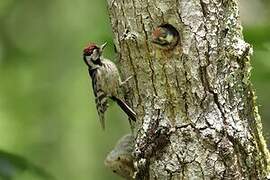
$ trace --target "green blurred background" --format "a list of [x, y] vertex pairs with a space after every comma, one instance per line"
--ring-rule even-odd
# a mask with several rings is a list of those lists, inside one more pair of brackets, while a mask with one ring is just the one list
[[[105, 133], [101, 130], [96, 111], [90, 82], [86, 66], [83, 63], [81, 55], [82, 48], [90, 41], [100, 43], [109, 42], [109, 46], [105, 52], [106, 56], [111, 58], [115, 57], [112, 45], [112, 35], [106, 7], [106, 1], [88, 0], [0, 0], [0, 131], [0, 149], [21, 155], [50, 172], [58, 179], [65, 180], [91, 180], [120, 179], [103, 166], [103, 161], [106, 155], [122, 135], [130, 131], [124, 114], [114, 105], [109, 108], [107, 126]], [[245, 39], [254, 46], [252, 80], [256, 89], [266, 137], [269, 143], [268, 133], [270, 114], [270, 92], [270, 14], [269, 10], [270, 6], [269, 0], [241, 0], [241, 17], [243, 22]], [[27, 172], [18, 175], [16, 179], [23, 180], [38, 179]]]

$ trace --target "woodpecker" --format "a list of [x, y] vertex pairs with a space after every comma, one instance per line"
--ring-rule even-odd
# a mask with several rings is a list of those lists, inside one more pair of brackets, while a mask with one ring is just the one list
[[172, 25], [168, 24], [164, 24], [157, 27], [152, 33], [152, 43], [161, 49], [167, 50], [171, 50], [172, 49], [176, 46], [178, 42], [180, 37], [178, 32]]
[[109, 98], [116, 102], [127, 115], [134, 121], [136, 120], [136, 113], [126, 104], [121, 96], [122, 94], [121, 90], [121, 86], [125, 84], [131, 77], [130, 77], [124, 81], [122, 81], [118, 70], [115, 64], [111, 61], [102, 57], [102, 53], [107, 43], [105, 43], [99, 47], [95, 44], [90, 43], [83, 51], [83, 57], [84, 61], [88, 67], [89, 74], [92, 80], [92, 84], [93, 90], [95, 97], [96, 106], [100, 121], [102, 129], [105, 129], [105, 112], [108, 106], [108, 98]]

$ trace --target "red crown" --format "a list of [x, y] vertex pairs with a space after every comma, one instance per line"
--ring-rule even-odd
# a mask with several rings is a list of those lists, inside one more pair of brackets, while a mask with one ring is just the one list
[[157, 37], [161, 36], [161, 27], [157, 27], [152, 33], [152, 36], [155, 38], [159, 38]]
[[85, 47], [83, 51], [85, 53], [83, 54], [88, 54], [88, 55], [92, 54], [92, 53], [94, 49], [98, 49], [99, 48], [95, 45], [97, 44], [91, 43], [89, 43], [87, 47]]

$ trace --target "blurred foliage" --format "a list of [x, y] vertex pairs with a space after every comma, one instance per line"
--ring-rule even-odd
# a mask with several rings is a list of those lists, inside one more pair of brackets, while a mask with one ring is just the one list
[[[82, 63], [81, 52], [82, 48], [90, 41], [96, 42], [100, 44], [106, 41], [110, 44], [105, 53], [107, 57], [114, 58], [111, 30], [106, 8], [106, 1], [84, 0], [59, 0], [55, 1], [49, 0], [44, 1], [40, 0], [0, 0], [0, 134], [0, 149], [22, 155], [28, 159], [52, 174], [58, 179], [73, 180], [80, 180], [93, 179], [97, 180], [112, 179], [120, 179], [103, 166], [103, 161], [106, 155], [121, 136], [129, 131], [128, 123], [124, 114], [114, 104], [107, 114], [107, 128], [105, 132], [101, 130], [97, 117], [91, 86], [86, 66]], [[270, 29], [270, 23], [260, 25], [244, 27], [245, 39], [254, 46], [254, 54], [252, 61], [254, 68], [252, 78], [257, 94], [265, 130], [270, 129], [269, 117], [270, 99], [268, 91], [270, 87], [270, 42], [268, 33]], [[31, 180], [31, 175], [27, 172], [15, 177], [19, 180]], [[265, 8], [269, 8], [269, 2], [265, 0]], [[256, 14], [256, 10], [250, 13]]]
[[16, 178], [16, 176], [26, 170], [31, 172], [32, 174], [32, 179], [33, 177], [34, 179], [33, 174], [38, 176], [36, 177], [34, 178], [36, 179], [38, 177], [45, 180], [52, 180], [54, 179], [51, 175], [46, 172], [41, 168], [31, 163], [27, 160], [25, 158], [21, 157], [20, 156], [5, 152], [0, 150], [0, 178], [4, 180], [11, 180], [15, 178]]
[[[244, 31], [243, 31], [246, 41], [253, 45], [253, 55], [251, 58], [251, 62], [253, 66], [252, 74], [251, 79], [252, 80], [257, 97], [258, 97], [257, 102], [262, 119], [264, 133], [267, 141], [268, 145], [270, 144], [270, 132], [269, 130], [270, 126], [270, 122], [267, 120], [270, 119], [270, 111], [269, 113], [270, 105], [270, 96], [269, 92], [270, 86], [270, 37], [268, 32], [270, 32], [270, 23], [268, 24], [260, 25], [258, 26], [244, 27]], [[270, 20], [270, 17], [267, 18]], [[270, 7], [270, 3], [269, 5], [268, 7]]]

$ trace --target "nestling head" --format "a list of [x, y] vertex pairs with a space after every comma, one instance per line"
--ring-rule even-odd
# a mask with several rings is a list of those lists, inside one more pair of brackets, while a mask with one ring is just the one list
[[157, 27], [152, 33], [152, 42], [155, 43], [162, 45], [164, 45], [168, 43], [172, 37], [167, 31], [165, 28], [161, 27]]
[[102, 54], [103, 50], [105, 47], [107, 43], [105, 43], [102, 45], [100, 47], [93, 43], [89, 43], [84, 49], [83, 52], [84, 60], [85, 60], [87, 64], [94, 63], [97, 61], [99, 61]]
[[162, 49], [170, 49], [174, 48], [177, 44], [179, 39], [179, 34], [178, 32], [172, 25], [168, 24], [164, 24], [155, 28], [153, 32], [152, 33], [152, 43], [154, 43], [154, 44]]

